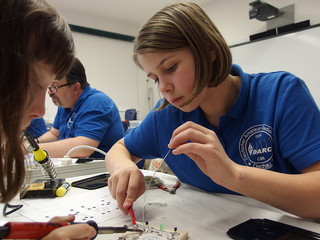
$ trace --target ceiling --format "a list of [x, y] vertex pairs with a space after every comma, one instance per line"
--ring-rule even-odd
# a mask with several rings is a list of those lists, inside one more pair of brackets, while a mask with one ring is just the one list
[[[178, 1], [168, 0], [47, 0], [50, 2], [63, 14], [69, 13], [75, 13], [85, 17], [83, 18], [92, 16], [100, 18], [105, 18], [110, 20], [124, 24], [136, 26], [140, 26], [155, 13], [165, 6]], [[202, 6], [218, 0], [193, 0], [193, 2], [197, 3]]]

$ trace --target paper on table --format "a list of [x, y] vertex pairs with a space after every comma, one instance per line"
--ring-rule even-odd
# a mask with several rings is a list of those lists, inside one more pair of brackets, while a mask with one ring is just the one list
[[106, 194], [107, 192], [105, 187], [100, 189], [87, 191], [80, 193], [76, 194], [72, 194], [68, 192], [64, 197], [51, 199], [22, 199], [24, 206], [23, 208], [19, 210], [20, 214], [34, 221], [42, 221], [46, 222], [50, 220], [53, 216], [65, 216], [69, 214], [75, 214], [76, 217], [75, 222], [84, 222], [89, 220], [93, 220], [99, 223], [118, 216], [122, 214], [114, 200], [111, 198], [110, 194]]

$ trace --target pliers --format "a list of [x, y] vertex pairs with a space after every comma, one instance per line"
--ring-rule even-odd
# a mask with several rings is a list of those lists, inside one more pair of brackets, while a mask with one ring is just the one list
[[171, 194], [175, 194], [177, 189], [181, 186], [181, 183], [178, 179], [176, 183], [171, 189], [169, 189], [163, 185], [159, 185], [158, 187], [163, 190], [169, 192]]

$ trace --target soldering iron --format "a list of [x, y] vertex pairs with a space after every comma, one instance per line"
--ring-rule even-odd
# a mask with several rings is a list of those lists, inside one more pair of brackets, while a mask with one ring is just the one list
[[[7, 222], [4, 226], [0, 227], [0, 239], [39, 239], [44, 237], [54, 230], [61, 227], [67, 226], [71, 224], [79, 224], [81, 223], [58, 222], [57, 223], [53, 222]], [[135, 228], [130, 228], [125, 225], [122, 227], [98, 227], [97, 223], [92, 220], [85, 222], [96, 229], [97, 234], [91, 239], [95, 239], [98, 234], [109, 234], [118, 233], [135, 232], [141, 234], [143, 230]]]
[[54, 165], [51, 159], [46, 151], [41, 149], [39, 145], [38, 144], [29, 133], [25, 130], [23, 130], [22, 133], [26, 138], [30, 145], [30, 147], [34, 155], [34, 159], [42, 166], [44, 170], [43, 172], [48, 175], [50, 179], [54, 179], [57, 175], [57, 173]]

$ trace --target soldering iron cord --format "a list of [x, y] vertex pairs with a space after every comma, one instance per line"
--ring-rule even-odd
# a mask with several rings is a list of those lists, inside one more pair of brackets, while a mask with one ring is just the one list
[[77, 149], [81, 148], [85, 148], [93, 150], [98, 152], [104, 155], [105, 157], [107, 153], [97, 148], [91, 146], [85, 145], [80, 145], [75, 147], [71, 149], [70, 149], [64, 157], [67, 158], [69, 158], [70, 153]]

